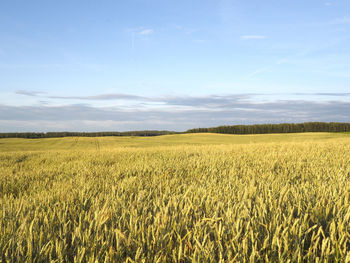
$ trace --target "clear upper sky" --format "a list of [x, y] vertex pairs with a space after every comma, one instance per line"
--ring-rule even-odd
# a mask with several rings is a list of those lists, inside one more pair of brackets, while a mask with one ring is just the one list
[[350, 0], [259, 0], [243, 1], [235, 0], [199, 1], [195, 0], [91, 1], [4, 0], [0, 2], [0, 131], [97, 130], [164, 129], [180, 130], [201, 126], [242, 123], [320, 121], [350, 121]]

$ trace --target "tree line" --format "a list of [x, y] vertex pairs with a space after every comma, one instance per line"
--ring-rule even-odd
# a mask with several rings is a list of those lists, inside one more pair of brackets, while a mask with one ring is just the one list
[[115, 136], [157, 136], [169, 134], [174, 134], [177, 132], [167, 131], [148, 130], [144, 131], [138, 131], [116, 132], [53, 132], [39, 133], [35, 132], [5, 133], [0, 133], [0, 138], [27, 138], [32, 139], [47, 138], [70, 137], [92, 137]]
[[235, 134], [255, 134], [278, 133], [291, 133], [314, 132], [350, 132], [350, 123], [330, 122], [306, 122], [304, 123], [293, 123], [271, 124], [266, 124], [244, 125], [221, 126], [208, 128], [199, 128], [187, 130], [186, 133], [212, 133]]
[[279, 133], [291, 133], [314, 132], [350, 132], [350, 123], [330, 122], [306, 122], [304, 123], [293, 123], [271, 124], [240, 125], [222, 126], [206, 128], [197, 128], [188, 130], [184, 132], [162, 131], [154, 130], [138, 131], [116, 132], [54, 132], [38, 133], [34, 132], [12, 133], [0, 133], [0, 138], [28, 138], [32, 139], [45, 138], [70, 137], [92, 137], [115, 136], [157, 136], [170, 134], [193, 133], [212, 133], [235, 134], [256, 134]]

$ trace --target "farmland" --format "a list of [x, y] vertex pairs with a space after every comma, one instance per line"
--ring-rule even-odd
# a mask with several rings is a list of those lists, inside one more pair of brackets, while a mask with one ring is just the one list
[[0, 262], [139, 262], [350, 262], [350, 133], [304, 133], [298, 134], [236, 135], [196, 134], [167, 135], [158, 137], [125, 137], [83, 138], [79, 137], [38, 139], [0, 139]]

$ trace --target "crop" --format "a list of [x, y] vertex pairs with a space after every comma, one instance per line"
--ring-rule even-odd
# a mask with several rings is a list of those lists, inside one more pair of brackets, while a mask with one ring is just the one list
[[[231, 262], [350, 262], [350, 140], [344, 134], [344, 138], [310, 141], [269, 142], [250, 144], [187, 145], [181, 143], [163, 146], [129, 147], [125, 144], [119, 147], [90, 147], [73, 149], [22, 151], [1, 151], [0, 156], [0, 262]], [[100, 146], [109, 138], [99, 138]]]

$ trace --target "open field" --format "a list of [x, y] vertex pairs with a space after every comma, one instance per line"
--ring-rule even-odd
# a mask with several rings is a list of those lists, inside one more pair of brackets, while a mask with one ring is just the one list
[[166, 146], [187, 145], [221, 145], [263, 143], [302, 142], [307, 142], [314, 141], [318, 142], [330, 140], [341, 140], [345, 138], [350, 138], [350, 133], [300, 133], [280, 134], [236, 135], [202, 133], [198, 134], [167, 135], [154, 137], [74, 137], [59, 138], [37, 139], [0, 139], [0, 152], [15, 151], [38, 151], [77, 150], [94, 150], [98, 149], [102, 150], [113, 149], [123, 147], [136, 147], [140, 148], [145, 147]]
[[350, 262], [350, 134], [312, 133], [295, 134], [241, 135], [197, 134], [169, 135], [158, 137], [131, 137], [24, 139], [0, 139], [0, 262], [120, 262], [340, 262]]

